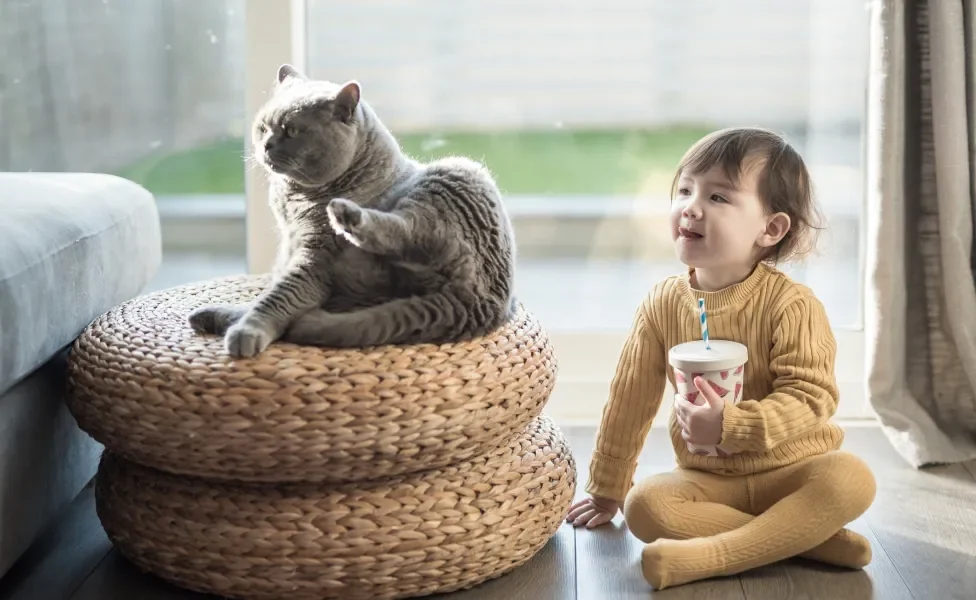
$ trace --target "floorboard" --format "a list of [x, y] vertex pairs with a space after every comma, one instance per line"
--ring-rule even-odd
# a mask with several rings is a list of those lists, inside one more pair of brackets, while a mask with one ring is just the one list
[[95, 511], [93, 486], [89, 484], [74, 500], [0, 581], [0, 600], [51, 600], [69, 597], [84, 581], [111, 550], [112, 546], [100, 525]]
[[976, 483], [967, 468], [959, 464], [915, 470], [892, 449], [879, 429], [869, 428], [849, 436], [846, 448], [862, 457], [871, 467], [878, 482], [878, 496], [864, 519], [873, 532], [880, 548], [889, 558], [913, 597], [920, 599], [932, 598], [970, 600], [976, 597]]
[[172, 585], [155, 576], [143, 573], [117, 551], [113, 549], [91, 574], [81, 587], [69, 599], [72, 600], [217, 600], [219, 596], [196, 593]]
[[502, 577], [485, 583], [469, 590], [436, 596], [439, 600], [493, 600], [497, 599], [528, 600], [573, 600], [577, 598], [576, 591], [577, 566], [574, 529], [568, 524], [561, 527], [554, 538], [531, 560], [522, 567]]

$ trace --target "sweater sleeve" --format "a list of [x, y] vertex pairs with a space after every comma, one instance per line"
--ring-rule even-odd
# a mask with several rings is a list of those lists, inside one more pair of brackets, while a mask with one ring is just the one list
[[734, 452], [769, 452], [784, 442], [829, 420], [836, 412], [838, 400], [838, 389], [835, 378], [836, 343], [823, 306], [815, 297], [805, 296], [788, 304], [778, 317], [773, 336], [769, 367], [773, 382], [773, 393], [759, 400], [744, 400], [735, 405], [727, 404], [724, 409], [722, 447]]
[[605, 406], [589, 470], [589, 481], [585, 490], [590, 494], [622, 502], [630, 488], [640, 452], [663, 397], [666, 375], [664, 360], [663, 344], [651, 322], [649, 298], [637, 310], [630, 332], [622, 350], [610, 388], [609, 399]]

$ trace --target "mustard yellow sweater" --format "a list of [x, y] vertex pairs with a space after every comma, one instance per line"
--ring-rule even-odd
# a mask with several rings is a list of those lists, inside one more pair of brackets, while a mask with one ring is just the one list
[[697, 299], [705, 298], [710, 338], [736, 341], [746, 345], [749, 352], [742, 399], [738, 404], [725, 404], [721, 445], [736, 454], [723, 458], [690, 454], [672, 410], [668, 426], [679, 466], [728, 475], [740, 475], [765, 471], [840, 447], [844, 432], [828, 420], [835, 414], [839, 395], [834, 375], [836, 344], [823, 307], [808, 288], [795, 282], [775, 268], [760, 264], [745, 281], [715, 293], [692, 290], [689, 273], [669, 278], [657, 284], [638, 309], [618, 363], [598, 434], [586, 489], [589, 494], [622, 501], [631, 487], [636, 461], [663, 398], [666, 380], [674, 384], [673, 370], [667, 363], [667, 351], [676, 344], [701, 339]]

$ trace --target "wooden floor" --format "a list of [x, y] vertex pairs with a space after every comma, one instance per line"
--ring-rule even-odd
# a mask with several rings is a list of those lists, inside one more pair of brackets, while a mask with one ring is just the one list
[[[739, 576], [697, 583], [653, 593], [639, 575], [640, 543], [627, 532], [619, 515], [612, 524], [593, 531], [577, 531], [566, 524], [532, 561], [512, 573], [468, 591], [438, 596], [446, 600], [525, 599], [533, 600], [661, 598], [672, 599], [868, 599], [976, 599], [976, 463], [916, 471], [900, 460], [877, 428], [851, 427], [844, 447], [865, 459], [875, 471], [879, 486], [878, 498], [868, 513], [851, 526], [872, 540], [875, 560], [864, 572], [841, 571], [799, 560], [774, 565]], [[92, 491], [88, 488], [0, 583], [0, 600], [211, 600], [215, 597], [185, 591], [138, 571], [113, 549], [96, 519]], [[673, 457], [664, 432], [654, 429], [642, 455], [638, 477], [673, 467]], [[583, 482], [594, 435], [593, 428], [569, 428], [565, 430], [579, 464], [580, 478]]]

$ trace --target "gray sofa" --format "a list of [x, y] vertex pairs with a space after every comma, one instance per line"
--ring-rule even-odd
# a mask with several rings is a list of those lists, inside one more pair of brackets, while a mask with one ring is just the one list
[[161, 259], [161, 235], [154, 197], [142, 187], [126, 180], [107, 175], [72, 173], [0, 173], [0, 402], [0, 576], [6, 573], [60, 509], [70, 502], [94, 475], [102, 448], [79, 429], [64, 404], [67, 349], [80, 332], [98, 315], [140, 293], [158, 270]]

